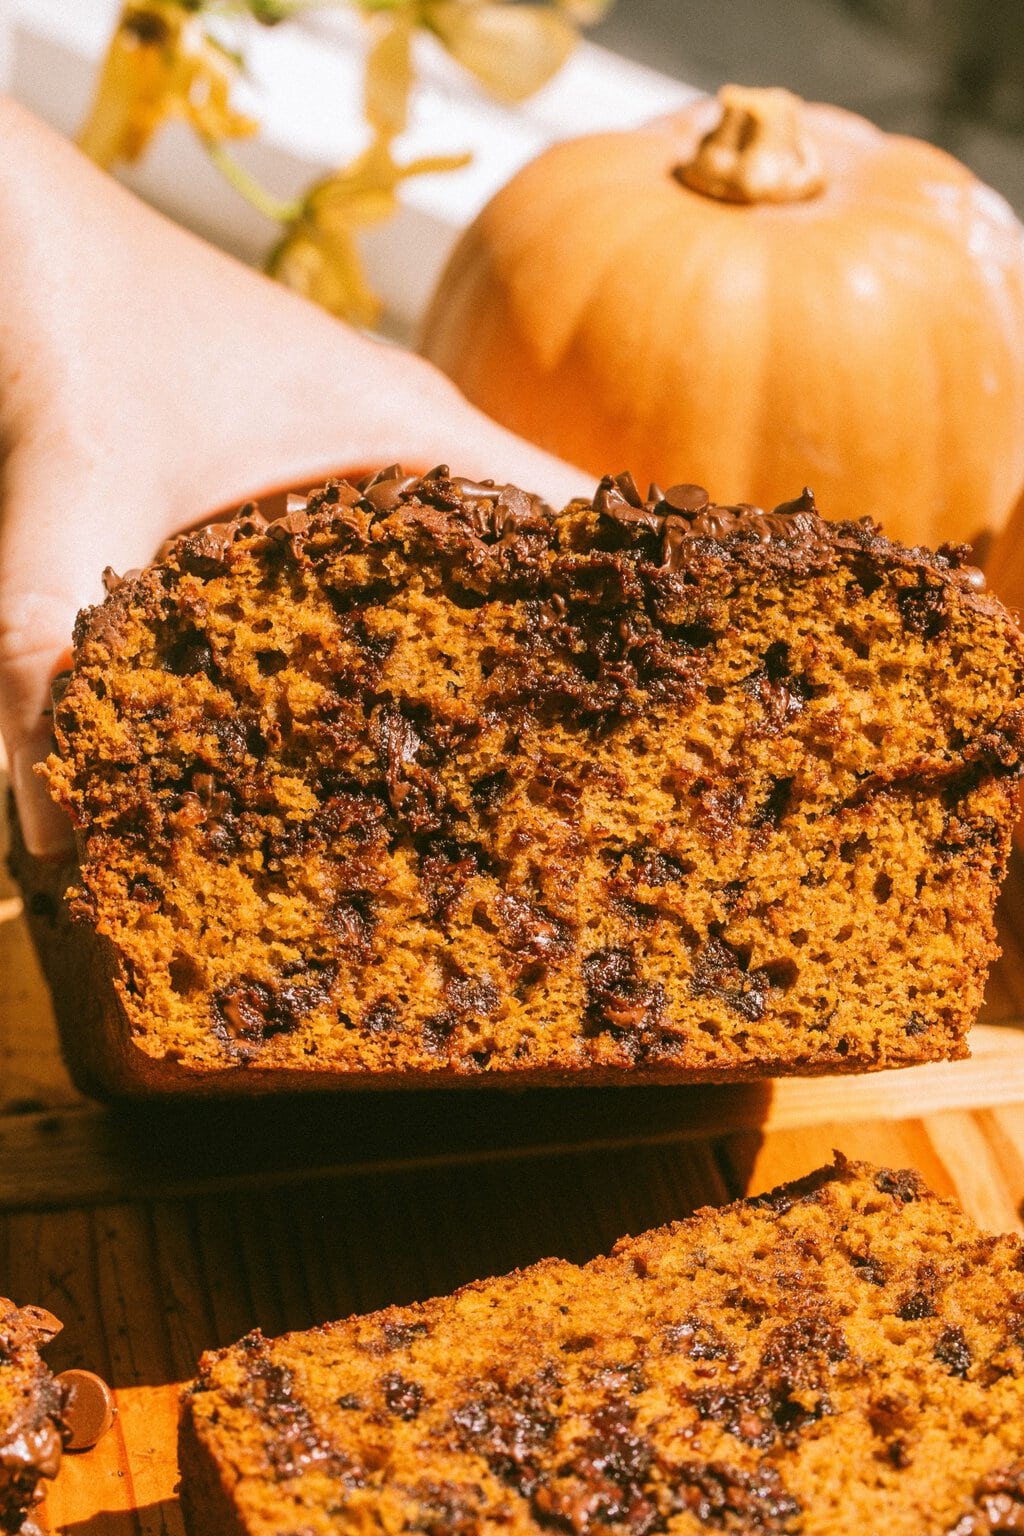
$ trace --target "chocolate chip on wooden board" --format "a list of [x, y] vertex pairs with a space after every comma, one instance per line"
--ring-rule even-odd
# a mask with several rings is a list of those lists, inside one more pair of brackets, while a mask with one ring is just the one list
[[109, 1431], [117, 1414], [117, 1408], [111, 1389], [99, 1375], [84, 1369], [70, 1369], [58, 1374], [57, 1380], [64, 1392], [63, 1422], [66, 1436], [65, 1449], [74, 1451], [90, 1449]]

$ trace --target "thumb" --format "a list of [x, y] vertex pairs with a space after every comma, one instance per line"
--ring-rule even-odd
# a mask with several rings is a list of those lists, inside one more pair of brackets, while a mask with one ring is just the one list
[[3, 515], [0, 530], [0, 731], [8, 754], [11, 783], [26, 848], [33, 855], [57, 859], [68, 854], [74, 845], [71, 824], [50, 798], [35, 768], [52, 750], [50, 695], [53, 678], [67, 662], [77, 612], [103, 599], [101, 569], [115, 550], [123, 565], [144, 564], [153, 554], [152, 528], [162, 519], [147, 512], [129, 484], [112, 484], [105, 475], [73, 461], [62, 463], [48, 450], [43, 458], [46, 474], [34, 453], [5, 465], [0, 493]]

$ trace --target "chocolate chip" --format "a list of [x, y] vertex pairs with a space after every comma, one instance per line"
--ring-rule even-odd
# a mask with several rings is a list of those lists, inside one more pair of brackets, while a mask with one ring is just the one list
[[696, 998], [711, 997], [719, 999], [733, 1011], [752, 1022], [762, 1019], [767, 1006], [770, 982], [763, 969], [748, 970], [741, 954], [716, 936], [710, 935], [697, 953], [690, 983], [691, 995]]
[[381, 1386], [388, 1412], [404, 1421], [410, 1421], [416, 1418], [420, 1412], [424, 1401], [424, 1393], [421, 1385], [404, 1377], [398, 1372], [391, 1372], [382, 1378]]
[[494, 903], [503, 928], [504, 941], [512, 951], [522, 957], [546, 964], [563, 960], [573, 949], [573, 937], [567, 924], [543, 907], [511, 893], [503, 891], [496, 896]]
[[390, 512], [401, 503], [405, 494], [418, 484], [418, 477], [402, 475], [397, 466], [392, 466], [396, 472], [387, 478], [379, 477], [364, 488], [363, 497], [373, 508], [375, 512], [382, 513]]
[[168, 22], [161, 16], [141, 10], [137, 12], [130, 11], [126, 14], [121, 23], [124, 32], [132, 36], [140, 44], [159, 47], [165, 45], [170, 34]]
[[90, 1371], [81, 1369], [70, 1369], [59, 1374], [56, 1379], [64, 1391], [64, 1404], [62, 1418], [67, 1438], [64, 1446], [70, 1450], [86, 1450], [95, 1445], [110, 1429], [118, 1410], [111, 1389], [101, 1377]]
[[640, 492], [631, 473], [626, 472], [613, 477], [613, 484], [631, 506], [638, 508], [644, 505]]
[[968, 565], [963, 567], [956, 573], [961, 579], [965, 587], [974, 592], [982, 592], [986, 590], [986, 578], [984, 573], [980, 568]]
[[794, 516], [801, 513], [818, 516], [818, 511], [813, 492], [809, 487], [805, 487], [798, 498], [778, 504], [774, 509], [775, 515], [785, 515]]
[[886, 1283], [886, 1270], [870, 1254], [851, 1253], [847, 1256], [859, 1278], [870, 1284], [883, 1288]]
[[215, 672], [215, 663], [212, 649], [206, 637], [197, 630], [189, 630], [182, 634], [173, 644], [167, 658], [167, 667], [174, 675], [187, 676], [201, 673], [210, 676]]
[[416, 1339], [428, 1337], [430, 1332], [430, 1325], [425, 1321], [414, 1320], [410, 1321], [385, 1322], [381, 1331], [382, 1346], [388, 1350], [406, 1349]]
[[20, 1309], [23, 1322], [30, 1328], [39, 1344], [43, 1345], [60, 1333], [64, 1326], [60, 1319], [43, 1307], [36, 1305], [26, 1305]]
[[923, 1180], [912, 1170], [907, 1169], [897, 1170], [882, 1168], [875, 1174], [874, 1183], [878, 1191], [904, 1203], [910, 1203], [921, 1197], [926, 1192]]
[[590, 1334], [572, 1336], [561, 1343], [560, 1348], [563, 1352], [571, 1354], [584, 1352], [594, 1348], [596, 1344], [596, 1337]]
[[934, 640], [945, 630], [949, 622], [949, 603], [946, 588], [941, 582], [931, 584], [922, 576], [917, 586], [901, 588], [896, 594], [896, 603], [905, 631], [924, 642]]
[[973, 1361], [972, 1352], [961, 1327], [953, 1324], [942, 1331], [936, 1342], [933, 1353], [936, 1360], [947, 1366], [950, 1374], [962, 1379], [967, 1376]]
[[937, 1311], [933, 1298], [924, 1291], [914, 1291], [901, 1301], [896, 1314], [899, 1319], [905, 1321], [916, 1321], [937, 1316]]
[[666, 505], [676, 511], [694, 514], [701, 511], [709, 505], [710, 499], [708, 492], [698, 485], [686, 483], [669, 487], [662, 498]]
[[498, 1009], [501, 999], [499, 991], [488, 978], [470, 977], [459, 972], [449, 977], [445, 983], [445, 998], [451, 1009], [460, 1015], [490, 1016]]
[[596, 1032], [608, 1027], [626, 1031], [640, 1030], [658, 1022], [664, 1010], [665, 994], [661, 983], [648, 983], [644, 979], [632, 949], [625, 947], [609, 947], [591, 952], [582, 961], [582, 970], [587, 998], [587, 1017], [590, 1030]]
[[379, 999], [365, 1011], [361, 1021], [361, 1027], [372, 1034], [382, 1034], [396, 1029], [399, 1023], [399, 1015], [398, 1010], [384, 999]]

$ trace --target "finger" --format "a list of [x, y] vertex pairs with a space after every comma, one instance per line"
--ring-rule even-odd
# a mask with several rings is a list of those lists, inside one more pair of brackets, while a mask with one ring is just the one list
[[38, 769], [53, 747], [49, 723], [43, 720], [35, 732], [29, 734], [14, 747], [11, 758], [10, 779], [23, 841], [28, 852], [35, 857], [57, 861], [72, 858], [75, 847], [73, 829], [68, 817], [52, 799]]
[[62, 592], [37, 593], [22, 591], [16, 603], [4, 606], [0, 632], [0, 728], [7, 750], [11, 783], [25, 845], [30, 853], [44, 857], [62, 857], [68, 854], [74, 841], [69, 821], [50, 798], [35, 769], [52, 749], [50, 685], [67, 652], [76, 609], [74, 599]]
[[150, 505], [164, 519], [156, 540], [205, 511], [289, 480], [306, 483], [333, 470], [403, 461], [425, 467], [446, 460], [458, 473], [515, 481], [557, 503], [580, 491], [587, 478], [506, 431], [470, 405], [433, 365], [391, 344], [371, 340], [148, 208], [45, 126], [8, 106], [0, 128], [12, 147], [0, 163], [0, 252], [4, 263], [5, 301], [0, 326], [20, 352], [23, 375], [34, 381], [33, 412], [43, 396], [64, 407], [64, 423], [97, 452], [137, 466], [144, 461], [161, 494]]
[[78, 605], [73, 594], [55, 588], [46, 593], [21, 590], [16, 601], [0, 606], [0, 730], [7, 750], [11, 783], [25, 846], [35, 856], [54, 858], [68, 856], [73, 843], [72, 825], [53, 802], [35, 769], [53, 749], [50, 691], [52, 679], [69, 658], [68, 649]]
[[67, 663], [77, 612], [103, 599], [102, 572], [107, 548], [149, 556], [151, 537], [130, 518], [130, 502], [70, 452], [64, 460], [49, 447], [28, 438], [7, 461], [0, 487], [4, 515], [0, 524], [0, 730], [7, 748], [13, 791], [27, 849], [38, 856], [59, 857], [68, 853], [72, 833], [66, 818], [54, 806], [34, 769], [51, 751], [50, 688], [55, 673]]

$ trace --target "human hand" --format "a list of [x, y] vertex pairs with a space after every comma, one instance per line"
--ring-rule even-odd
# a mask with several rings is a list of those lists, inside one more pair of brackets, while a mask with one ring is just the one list
[[32, 771], [51, 746], [45, 712], [51, 679], [68, 647], [76, 612], [101, 598], [100, 573], [146, 564], [166, 537], [219, 508], [236, 505], [267, 487], [309, 484], [335, 470], [400, 461], [416, 469], [447, 461], [461, 474], [511, 480], [560, 503], [582, 490], [587, 477], [523, 442], [472, 408], [446, 379], [422, 359], [359, 334], [153, 212], [95, 168], [73, 147], [15, 104], [0, 97], [0, 269], [4, 274], [4, 303], [0, 321], [0, 721], [26, 846], [36, 855], [59, 856], [70, 847], [70, 830]]

